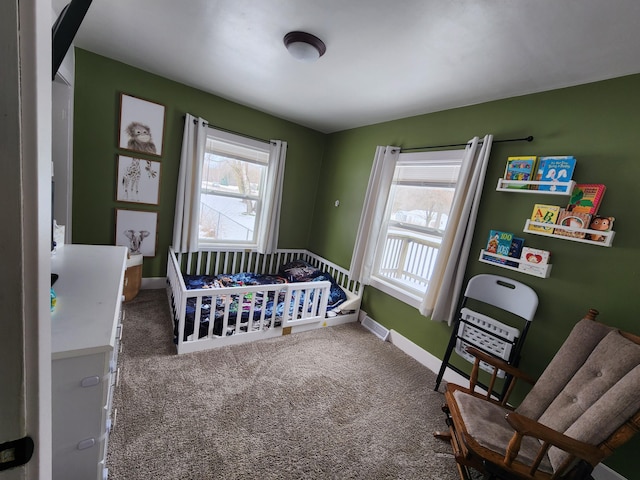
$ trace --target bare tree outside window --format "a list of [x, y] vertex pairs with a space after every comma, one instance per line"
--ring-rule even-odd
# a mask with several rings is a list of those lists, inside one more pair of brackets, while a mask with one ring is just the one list
[[239, 145], [208, 137], [201, 179], [200, 238], [204, 241], [245, 244], [255, 242], [258, 227], [260, 206], [262, 201], [263, 187], [268, 167], [269, 156], [268, 145], [262, 150], [253, 149], [244, 145]]

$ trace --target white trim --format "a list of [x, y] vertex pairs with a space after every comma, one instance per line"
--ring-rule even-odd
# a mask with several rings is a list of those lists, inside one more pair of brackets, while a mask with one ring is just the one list
[[[438, 374], [442, 361], [432, 354], [405, 337], [393, 329], [390, 330], [389, 341], [401, 350], [413, 358], [433, 372]], [[468, 379], [448, 368], [445, 372], [443, 379], [447, 382], [459, 384], [463, 384], [468, 383]]]
[[384, 281], [381, 277], [376, 276], [376, 274], [372, 274], [370, 280], [369, 285], [399, 300], [417, 309], [419, 309], [422, 300], [418, 296], [399, 286], [394, 285], [389, 282]]
[[141, 289], [145, 290], [146, 289], [162, 289], [167, 287], [167, 282], [166, 277], [149, 277], [145, 278], [142, 278], [141, 283]]
[[594, 480], [628, 480], [624, 477], [610, 468], [603, 464], [598, 464], [594, 469], [591, 475]]

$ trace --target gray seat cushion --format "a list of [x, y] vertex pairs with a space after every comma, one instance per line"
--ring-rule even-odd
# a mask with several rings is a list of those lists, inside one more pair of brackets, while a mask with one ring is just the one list
[[[468, 432], [480, 445], [504, 456], [508, 444], [514, 433], [513, 429], [506, 420], [505, 416], [510, 410], [459, 390], [455, 390], [454, 395]], [[536, 458], [541, 445], [539, 441], [531, 437], [524, 437], [522, 442], [517, 461], [531, 465]], [[553, 471], [549, 460], [546, 456], [540, 466], [540, 470], [550, 473]]]

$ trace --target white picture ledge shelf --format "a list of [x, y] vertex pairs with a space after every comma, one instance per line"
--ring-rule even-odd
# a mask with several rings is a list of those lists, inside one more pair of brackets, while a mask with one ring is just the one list
[[[614, 231], [601, 231], [586, 229], [573, 228], [565, 226], [527, 220], [523, 231], [527, 233], [577, 242], [590, 244], [605, 247], [611, 247], [615, 233]], [[604, 241], [597, 241], [584, 238], [578, 238], [538, 231], [534, 231], [530, 230], [530, 226], [535, 226], [566, 230], [572, 232], [577, 232], [596, 235], [604, 237]]]
[[[576, 183], [575, 181], [565, 182], [541, 181], [527, 181], [507, 180], [499, 177], [497, 185], [496, 191], [501, 191], [513, 193], [527, 193], [553, 195], [560, 195], [567, 196], [571, 195]], [[542, 186], [549, 186], [554, 190], [533, 190], [526, 188], [513, 188], [513, 187], [532, 186]]]
[[484, 258], [486, 256], [492, 257], [497, 259], [509, 261], [520, 265], [524, 261], [520, 259], [487, 252], [483, 249], [480, 253], [479, 260], [480, 262], [499, 267], [542, 278], [548, 278], [550, 275], [552, 264], [544, 264], [536, 265], [535, 268], [529, 269], [522, 269], [512, 266], [495, 262]]

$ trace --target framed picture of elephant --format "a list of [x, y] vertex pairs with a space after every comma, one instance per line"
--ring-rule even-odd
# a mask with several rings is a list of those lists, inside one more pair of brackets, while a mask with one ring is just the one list
[[120, 100], [119, 143], [119, 148], [149, 155], [161, 156], [162, 154], [165, 120], [165, 106], [157, 103], [121, 93]]
[[157, 161], [135, 158], [119, 155], [117, 161], [117, 170], [116, 201], [138, 203], [153, 205], [159, 205], [159, 193], [161, 164]]
[[115, 244], [128, 247], [131, 254], [141, 254], [145, 257], [154, 257], [156, 253], [158, 214], [157, 212], [131, 210], [125, 209], [116, 209], [116, 219]]

